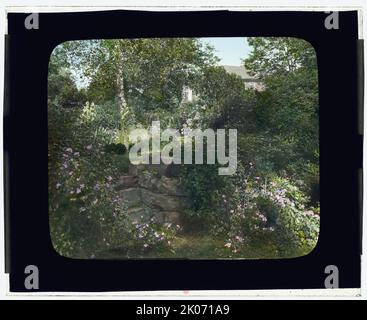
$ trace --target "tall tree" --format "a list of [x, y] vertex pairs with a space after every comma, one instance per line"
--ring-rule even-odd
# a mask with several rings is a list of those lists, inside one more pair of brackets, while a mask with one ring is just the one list
[[[319, 132], [318, 121], [318, 78], [316, 54], [312, 46], [304, 40], [295, 38], [264, 38], [248, 38], [248, 42], [252, 48], [250, 56], [243, 62], [250, 73], [260, 78], [265, 83], [265, 90], [257, 94], [256, 106], [254, 112], [258, 134], [262, 135], [269, 146], [276, 147], [280, 152], [279, 159], [287, 160], [289, 165], [301, 158], [318, 164], [318, 136]], [[285, 167], [283, 161], [281, 167]]]
[[250, 55], [244, 62], [245, 66], [251, 74], [261, 78], [265, 78], [270, 75], [276, 74], [293, 72], [302, 67], [310, 69], [317, 69], [317, 64], [315, 52], [312, 46], [306, 41], [301, 39], [285, 37], [252, 37], [247, 38], [248, 44], [254, 49]]
[[90, 96], [98, 102], [109, 100], [117, 97], [122, 109], [127, 106], [131, 108], [142, 108], [146, 110], [153, 110], [159, 108], [167, 109], [178, 105], [181, 99], [182, 86], [191, 82], [200, 71], [203, 66], [213, 64], [215, 60], [214, 56], [209, 48], [203, 46], [199, 40], [191, 38], [160, 39], [130, 39], [87, 41], [78, 41], [71, 45], [71, 63], [84, 77], [88, 79]]

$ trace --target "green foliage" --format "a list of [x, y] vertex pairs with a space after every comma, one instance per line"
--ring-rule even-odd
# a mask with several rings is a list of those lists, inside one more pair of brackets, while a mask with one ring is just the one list
[[[226, 72], [224, 68], [214, 65], [217, 61], [211, 48], [203, 46], [198, 39], [181, 38], [141, 39], [75, 41], [63, 43], [55, 49], [50, 60], [48, 85], [49, 155], [49, 203], [51, 236], [55, 249], [65, 256], [85, 258], [90, 257], [104, 257], [115, 252], [124, 257], [159, 256], [174, 256], [177, 242], [186, 243], [176, 226], [158, 224], [154, 221], [134, 224], [113, 185], [121, 174], [127, 173], [129, 164], [127, 150], [129, 129], [138, 126], [148, 127], [154, 119], [161, 121], [161, 128], [236, 128], [238, 132], [238, 170], [234, 176], [218, 176], [218, 165], [183, 165], [180, 175], [180, 183], [190, 197], [193, 207], [184, 214], [186, 239], [200, 235], [209, 242], [204, 245], [216, 257], [289, 257], [307, 253], [316, 245], [319, 228], [319, 150], [317, 61], [313, 48], [305, 41], [293, 38], [248, 38], [253, 51], [244, 63], [249, 72], [262, 80], [265, 89], [260, 92], [246, 89], [242, 79]], [[182, 90], [184, 86], [192, 87], [197, 99], [189, 103], [182, 103]]]
[[269, 76], [276, 74], [292, 73], [301, 67], [305, 67], [309, 69], [316, 69], [317, 65], [315, 52], [312, 46], [306, 41], [301, 39], [285, 37], [252, 37], [247, 38], [248, 44], [253, 47], [252, 55], [244, 61], [247, 69], [253, 74], [258, 76], [263, 79]]
[[[270, 179], [262, 180], [257, 177], [253, 177], [247, 176], [247, 185], [243, 190], [237, 189], [237, 196], [240, 200], [237, 202], [237, 206], [232, 206], [228, 235], [229, 235], [227, 246], [239, 254], [244, 250], [244, 246], [253, 245], [260, 242], [265, 243], [270, 242], [274, 248], [274, 253], [282, 257], [297, 256], [301, 250], [303, 254], [310, 252], [316, 244], [320, 225], [319, 216], [310, 210], [306, 210], [306, 205], [308, 202], [308, 197], [296, 186], [289, 179], [275, 176]], [[245, 190], [246, 196], [242, 195]]]
[[105, 147], [105, 151], [109, 153], [124, 154], [125, 154], [127, 150], [125, 146], [126, 145], [124, 145], [120, 143], [110, 143], [112, 144], [107, 144]]
[[189, 194], [192, 200], [194, 209], [204, 212], [210, 212], [219, 206], [221, 201], [221, 190], [226, 188], [226, 177], [218, 175], [218, 166], [203, 164], [201, 165], [184, 165], [181, 174], [182, 185]]

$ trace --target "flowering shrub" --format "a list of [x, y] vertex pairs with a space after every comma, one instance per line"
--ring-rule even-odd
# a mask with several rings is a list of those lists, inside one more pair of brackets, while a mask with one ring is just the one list
[[268, 190], [262, 190], [262, 192], [267, 199], [274, 204], [277, 209], [278, 213], [276, 220], [278, 236], [281, 239], [287, 240], [297, 246], [305, 246], [311, 248], [315, 246], [318, 238], [319, 226], [319, 216], [315, 214], [310, 210], [306, 210], [306, 205], [309, 200], [298, 187], [291, 183], [289, 179], [283, 178], [275, 178], [269, 185]]
[[134, 256], [146, 253], [153, 249], [156, 250], [171, 250], [172, 241], [177, 233], [181, 230], [181, 226], [170, 223], [166, 223], [163, 225], [156, 223], [153, 218], [148, 222], [140, 222], [132, 221], [127, 213], [126, 208], [120, 205], [115, 208], [114, 214], [114, 218], [110, 226], [105, 235], [107, 239], [107, 247], [118, 249], [125, 252], [126, 257]]
[[317, 242], [320, 223], [318, 214], [306, 209], [309, 200], [301, 190], [287, 178], [274, 176], [270, 179], [263, 179], [251, 175], [251, 170], [252, 164], [250, 164], [247, 172], [240, 168], [238, 175], [242, 183], [236, 187], [236, 193], [233, 197], [231, 213], [228, 234], [228, 238], [225, 246], [234, 253], [240, 253], [243, 248], [257, 242], [265, 243], [270, 241], [277, 249], [277, 254], [294, 251], [301, 248], [307, 251], [314, 248]]
[[[64, 150], [58, 173], [56, 174], [57, 182], [50, 186], [50, 222], [52, 238], [55, 249], [63, 255], [76, 257], [95, 256], [99, 252], [113, 248], [120, 248], [128, 254], [136, 254], [145, 252], [152, 249], [168, 248], [174, 236], [181, 227], [173, 224], [159, 225], [152, 220], [146, 223], [133, 223], [127, 213], [127, 208], [121, 207], [121, 198], [113, 189], [114, 180], [113, 176], [114, 172], [108, 165], [108, 160], [111, 160], [111, 155], [107, 154], [104, 162], [101, 156], [103, 152], [99, 146], [86, 145], [83, 151], [78, 152], [69, 147]], [[86, 160], [90, 157], [91, 161]]]
[[[128, 170], [129, 161], [128, 154], [122, 152], [110, 152], [111, 146], [114, 150], [116, 145], [109, 143], [114, 136], [111, 131], [101, 130], [101, 123], [111, 128], [113, 124], [104, 112], [104, 117], [100, 118], [101, 107], [93, 104], [86, 104], [82, 110], [50, 109], [50, 117], [52, 129], [56, 131], [53, 136], [60, 140], [49, 140], [49, 206], [51, 237], [56, 251], [62, 255], [82, 258], [98, 256], [101, 252], [115, 248], [120, 248], [127, 255], [141, 254], [153, 249], [159, 250], [165, 248], [169, 250], [173, 237], [181, 227], [170, 224], [160, 225], [151, 220], [147, 223], [133, 224], [127, 212], [127, 208], [122, 207], [120, 195], [112, 188], [119, 176]], [[63, 126], [57, 127], [61, 123], [68, 124], [68, 117], [74, 120], [70, 123], [70, 137], [66, 139], [56, 130], [63, 130]]]
[[110, 200], [114, 198], [113, 184], [115, 173], [110, 162], [114, 157], [103, 153], [101, 145], [86, 144], [83, 149], [75, 149], [71, 147], [65, 148], [61, 154], [60, 161], [56, 164], [60, 167], [49, 175], [50, 179], [49, 188], [49, 195], [50, 199], [49, 204], [51, 233], [54, 246], [59, 253], [66, 255], [82, 255], [88, 252], [92, 252], [95, 248], [104, 243], [103, 231], [108, 225], [111, 219], [111, 215], [115, 202]]

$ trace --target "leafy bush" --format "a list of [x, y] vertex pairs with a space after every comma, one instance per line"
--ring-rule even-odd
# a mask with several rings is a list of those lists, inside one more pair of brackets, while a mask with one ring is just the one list
[[270, 180], [266, 179], [261, 180], [260, 177], [253, 177], [248, 171], [244, 173], [244, 169], [240, 168], [239, 176], [243, 178], [239, 179], [246, 184], [236, 188], [236, 192], [233, 197], [238, 199], [237, 204], [230, 209], [231, 214], [228, 235], [228, 239], [227, 246], [236, 252], [241, 252], [245, 245], [257, 243], [271, 243], [277, 255], [286, 256], [297, 255], [301, 249], [302, 253], [312, 250], [317, 242], [320, 223], [318, 215], [311, 210], [305, 209], [309, 199], [298, 187], [287, 178], [274, 176]]
[[120, 143], [112, 143], [105, 145], [105, 146], [104, 150], [109, 153], [124, 154], [125, 154], [127, 150], [126, 146]]
[[[118, 250], [126, 256], [137, 256], [145, 254], [151, 250], [158, 251], [171, 250], [171, 243], [181, 227], [170, 223], [167, 223], [163, 225], [155, 223], [153, 218], [148, 222], [137, 223], [132, 221], [127, 213], [126, 208], [119, 206], [115, 210], [114, 219], [111, 223], [109, 228], [105, 234], [107, 241], [108, 247], [114, 250]], [[99, 247], [100, 251], [105, 251], [107, 247]]]

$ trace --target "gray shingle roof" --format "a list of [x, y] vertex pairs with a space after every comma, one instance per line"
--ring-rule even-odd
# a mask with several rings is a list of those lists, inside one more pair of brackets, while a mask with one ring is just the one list
[[229, 73], [235, 74], [239, 76], [243, 79], [254, 79], [255, 81], [254, 77], [250, 76], [244, 66], [237, 66], [223, 65], [224, 69]]

